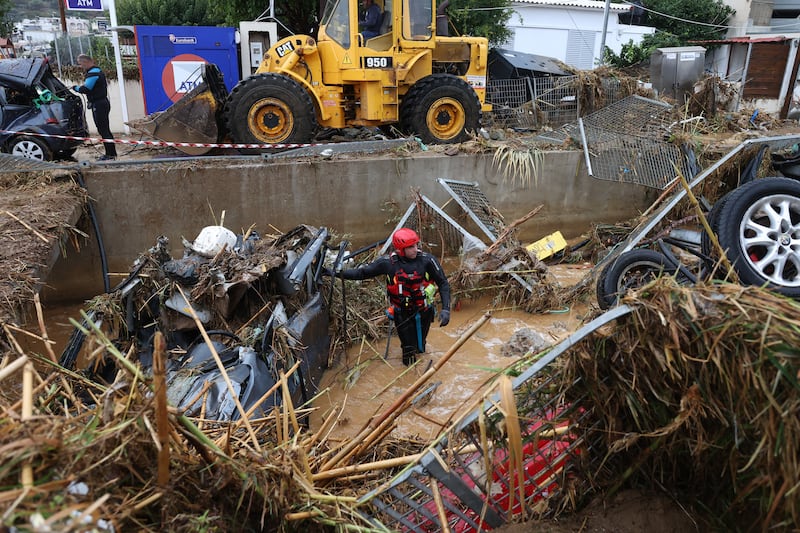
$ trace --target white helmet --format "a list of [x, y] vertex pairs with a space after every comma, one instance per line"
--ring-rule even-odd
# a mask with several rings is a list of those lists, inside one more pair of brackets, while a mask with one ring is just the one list
[[227, 250], [232, 251], [237, 241], [237, 237], [233, 232], [222, 226], [208, 226], [203, 228], [197, 237], [191, 245], [191, 249], [196, 253], [202, 256], [210, 258], [214, 256], [227, 245]]

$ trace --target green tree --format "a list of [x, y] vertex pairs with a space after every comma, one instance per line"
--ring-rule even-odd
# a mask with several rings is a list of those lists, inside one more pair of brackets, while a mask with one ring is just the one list
[[451, 24], [459, 34], [486, 37], [492, 45], [500, 45], [504, 43], [510, 38], [512, 33], [506, 24], [513, 12], [510, 8], [510, 0], [452, 0], [447, 10]]
[[120, 0], [116, 5], [119, 23], [123, 25], [163, 25], [172, 26], [179, 25], [202, 26], [217, 25], [219, 21], [214, 18], [208, 0]]
[[645, 5], [649, 10], [647, 17], [648, 25], [655, 27], [657, 32], [645, 36], [640, 45], [625, 44], [619, 56], [607, 48], [604, 52], [606, 62], [615, 66], [629, 66], [649, 57], [656, 48], [688, 45], [692, 41], [723, 39], [727, 31], [727, 23], [736, 11], [718, 0], [646, 0]]
[[[310, 34], [317, 25], [320, 6], [319, 0], [275, 0], [275, 17], [294, 34]], [[254, 20], [265, 12], [269, 4], [268, 0], [229, 0], [225, 2], [214, 2], [213, 11], [216, 18], [226, 25], [237, 27], [240, 21]], [[279, 31], [286, 37], [287, 31], [279, 26]]]
[[[691, 40], [701, 40], [722, 39], [726, 33], [728, 20], [736, 11], [719, 0], [645, 0], [645, 6], [649, 9], [647, 22], [659, 31], [668, 33], [677, 37], [680, 42], [684, 44]], [[669, 16], [664, 16], [656, 13], [662, 13]], [[686, 22], [693, 21], [698, 23]]]
[[13, 32], [13, 20], [10, 15], [10, 12], [13, 6], [12, 0], [0, 0], [0, 37], [10, 37]]

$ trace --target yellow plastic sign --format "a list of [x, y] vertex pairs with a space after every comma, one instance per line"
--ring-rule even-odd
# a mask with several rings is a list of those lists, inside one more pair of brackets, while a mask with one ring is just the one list
[[543, 260], [566, 248], [567, 243], [560, 231], [557, 231], [527, 246], [526, 249], [536, 255], [537, 259]]

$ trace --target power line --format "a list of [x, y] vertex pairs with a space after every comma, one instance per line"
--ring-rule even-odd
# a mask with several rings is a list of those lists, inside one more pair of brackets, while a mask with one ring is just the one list
[[[669, 19], [691, 24], [721, 29], [747, 30], [749, 26], [735, 26], [706, 23], [674, 16], [654, 10], [648, 8], [638, 4], [634, 4], [628, 0], [617, 0], [621, 3], [623, 3], [663, 17]], [[771, 26], [771, 28], [784, 28], [797, 27], [799, 22], [790, 23]]]

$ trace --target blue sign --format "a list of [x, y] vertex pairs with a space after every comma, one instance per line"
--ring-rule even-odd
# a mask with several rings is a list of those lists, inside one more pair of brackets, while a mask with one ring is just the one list
[[215, 63], [222, 73], [224, 82], [229, 91], [239, 82], [239, 63], [234, 28], [191, 26], [137, 26], [134, 29], [144, 97], [145, 109], [147, 114], [165, 110], [184, 95], [202, 82], [201, 75], [204, 63]]
[[102, 0], [66, 0], [68, 10], [78, 10], [99, 11], [103, 11]]

